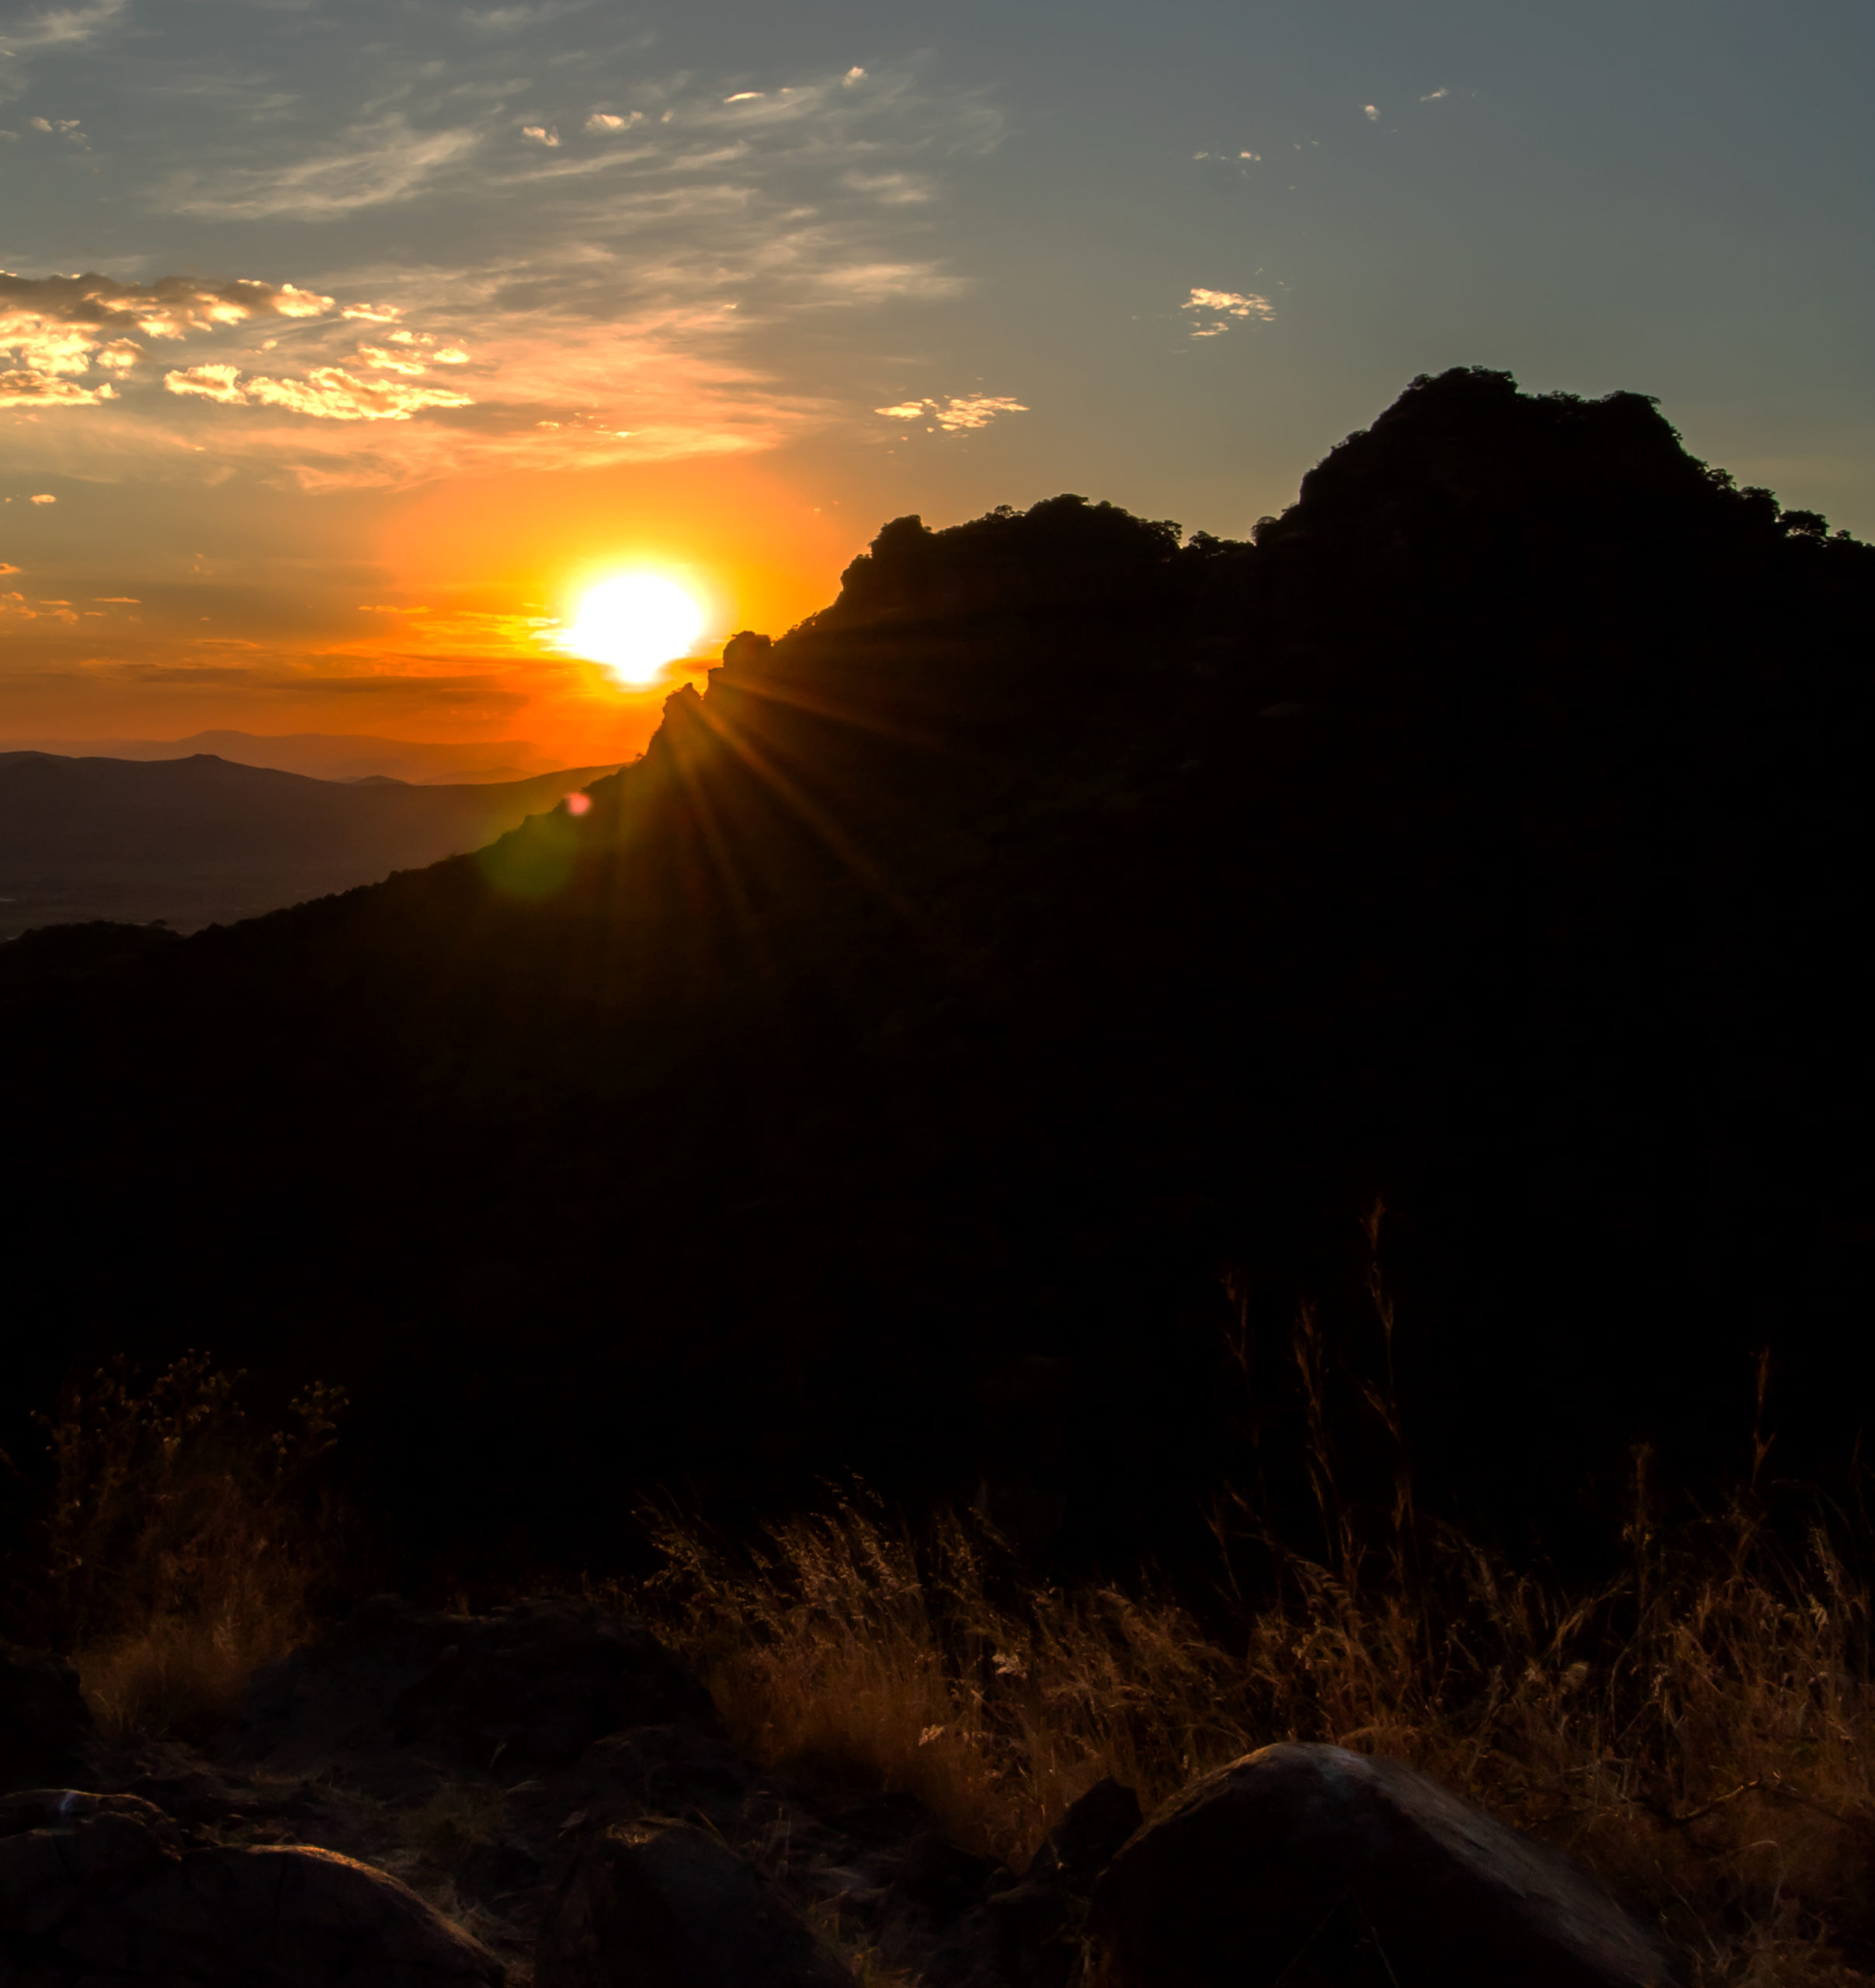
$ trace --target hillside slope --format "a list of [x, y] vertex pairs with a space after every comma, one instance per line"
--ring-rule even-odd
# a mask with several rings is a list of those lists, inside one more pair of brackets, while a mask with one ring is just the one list
[[[1845, 1451], [1872, 1373], [1863, 1325], [1870, 1089], [1860, 901], [1867, 857], [1875, 553], [1693, 461], [1647, 400], [1522, 397], [1506, 376], [1470, 371], [1422, 382], [1306, 478], [1297, 505], [1235, 547], [1067, 498], [938, 533], [900, 519], [847, 573], [839, 600], [781, 641], [738, 638], [704, 693], [678, 693], [644, 760], [479, 856], [95, 970], [44, 952], [10, 963], [8, 1039], [31, 1044], [32, 1178], [6, 1205], [45, 1371], [79, 1349], [199, 1344], [276, 1373], [342, 1379], [363, 1404], [355, 1454], [418, 1537], [542, 1534], [571, 1553], [650, 1485], [772, 1503], [849, 1465], [912, 1496], [1003, 1482], [1066, 1504], [1069, 1540], [1123, 1551], [1219, 1473], [1256, 1470], [1246, 1425], [1275, 1426], [1293, 1384], [1283, 1347], [1298, 1295], [1317, 1298], [1331, 1343], [1370, 1374], [1380, 1353], [1362, 1296], [1362, 1215], [1384, 1197], [1408, 1422], [1431, 1488], [1502, 1521], [1565, 1525], [1579, 1492], [1612, 1503], [1644, 1437], [1689, 1469], [1729, 1468], [1746, 1444], [1753, 1351], [1774, 1347], [1789, 1458]], [[1224, 1341], [1247, 1320], [1252, 1338], [1248, 1400]]]

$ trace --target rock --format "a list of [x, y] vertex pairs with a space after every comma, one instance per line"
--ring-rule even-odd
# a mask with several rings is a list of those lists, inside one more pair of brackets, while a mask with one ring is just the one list
[[1554, 1853], [1497, 1822], [1407, 1764], [1322, 1745], [1270, 1746], [1195, 1782], [1159, 1812], [1116, 1856], [1097, 1887], [1095, 1916], [1127, 1988], [1658, 1988], [1672, 1978], [1661, 1946], [1592, 1880]]
[[731, 1828], [769, 1793], [777, 1778], [762, 1772], [714, 1734], [682, 1726], [644, 1726], [609, 1735], [598, 1742], [553, 1784], [556, 1790], [590, 1812], [582, 1819], [594, 1823], [634, 1819], [642, 1815], [699, 1820], [720, 1831]]
[[620, 1728], [682, 1720], [707, 1726], [714, 1719], [707, 1695], [643, 1624], [581, 1604], [554, 1600], [528, 1601], [479, 1618], [431, 1613], [389, 1596], [363, 1604], [332, 1634], [255, 1678], [241, 1747], [276, 1771], [308, 1773], [335, 1759], [411, 1749], [437, 1762], [517, 1780], [570, 1763], [595, 1740]]
[[0, 1789], [43, 1787], [76, 1773], [94, 1730], [91, 1713], [81, 1693], [76, 1672], [55, 1656], [25, 1650], [0, 1640]]
[[537, 1988], [852, 1988], [849, 1973], [766, 1879], [710, 1833], [686, 1823], [648, 1819], [606, 1826], [587, 1835], [567, 1873], [543, 1931], [535, 1964]]
[[1136, 1792], [1108, 1777], [1095, 1785], [1070, 1806], [1030, 1865], [1027, 1879], [1057, 1883], [1082, 1897], [1090, 1897], [1100, 1873], [1144, 1821]]
[[943, 1924], [982, 1902], [999, 1881], [1006, 1885], [1011, 1875], [989, 1858], [965, 1851], [934, 1830], [919, 1837], [907, 1847], [892, 1887], [896, 1892], [921, 1908], [935, 1924]]
[[170, 1819], [139, 1798], [54, 1790], [18, 1796], [0, 1806], [0, 1988], [84, 1988], [109, 1982], [232, 1988], [496, 1988], [504, 1972], [492, 1955], [391, 1876], [317, 1848], [184, 1848]]

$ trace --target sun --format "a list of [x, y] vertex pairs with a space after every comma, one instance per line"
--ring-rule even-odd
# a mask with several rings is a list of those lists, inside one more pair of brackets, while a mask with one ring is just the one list
[[562, 645], [574, 654], [602, 663], [623, 683], [642, 686], [655, 681], [666, 663], [689, 654], [703, 631], [706, 617], [698, 601], [677, 582], [655, 573], [640, 572], [606, 581], [585, 593], [574, 624], [561, 637]]

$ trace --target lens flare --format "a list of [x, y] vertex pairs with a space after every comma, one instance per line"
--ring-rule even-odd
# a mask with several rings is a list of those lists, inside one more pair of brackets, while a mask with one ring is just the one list
[[602, 663], [623, 683], [641, 686], [654, 682], [668, 662], [689, 654], [703, 631], [706, 616], [698, 602], [678, 583], [658, 575], [640, 572], [603, 582], [585, 594], [574, 624], [561, 639], [570, 652]]

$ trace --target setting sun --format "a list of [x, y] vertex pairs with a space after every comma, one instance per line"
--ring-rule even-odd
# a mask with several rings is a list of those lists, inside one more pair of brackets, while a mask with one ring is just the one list
[[666, 663], [687, 655], [703, 631], [706, 615], [696, 600], [677, 582], [654, 573], [636, 573], [603, 582], [585, 594], [575, 621], [561, 639], [568, 652], [605, 664], [622, 682], [641, 685], [652, 683]]

